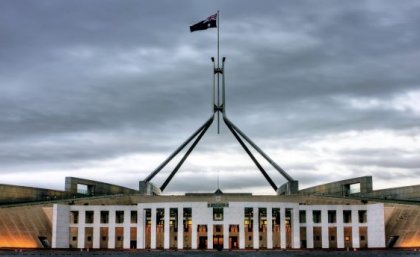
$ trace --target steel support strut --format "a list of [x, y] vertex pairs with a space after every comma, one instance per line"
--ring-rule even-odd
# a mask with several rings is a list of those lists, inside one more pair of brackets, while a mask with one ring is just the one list
[[276, 185], [257, 160], [236, 132], [232, 125], [231, 124], [231, 123], [226, 122], [226, 116], [223, 117], [227, 126], [237, 140], [253, 161], [263, 175], [275, 191], [278, 189]]
[[[218, 52], [217, 61], [217, 66], [213, 56], [211, 59], [213, 63], [213, 74], [212, 97], [212, 116], [198, 129], [180, 146], [164, 161], [144, 180], [149, 183], [169, 162], [193, 140], [193, 142], [182, 158], [177, 164], [160, 188], [162, 192], [171, 181], [186, 160], [209, 128], [214, 120], [216, 115], [217, 121], [217, 133], [220, 134], [220, 115], [222, 115], [223, 121], [236, 139], [251, 159], [274, 190], [277, 191], [278, 187], [260, 164], [244, 141], [248, 143], [250, 147], [254, 148], [257, 152], [289, 182], [297, 182], [266, 154], [249, 138], [236, 126], [227, 118], [226, 113], [225, 82], [225, 78], [224, 65], [226, 58], [222, 57], [222, 67], [219, 66], [219, 54]], [[222, 85], [220, 85], [220, 80], [222, 80]]]
[[169, 183], [173, 177], [174, 176], [185, 161], [193, 150], [212, 123], [213, 119], [212, 119], [205, 123], [206, 126], [202, 129], [202, 130], [198, 137], [195, 140], [183, 157], [178, 163], [174, 169], [165, 181], [160, 188], [161, 191], [163, 192], [163, 191]]
[[290, 182], [294, 181], [294, 179], [288, 174], [279, 166], [267, 155], [249, 138], [237, 127], [225, 116], [223, 118], [225, 122], [228, 127], [230, 126], [246, 140], [250, 145], [268, 161], [280, 174]]
[[207, 127], [208, 128], [213, 121], [214, 117], [214, 114], [196, 131], [180, 146], [163, 162], [145, 179], [146, 182], [150, 182], [151, 179], [161, 171], [161, 169], [165, 167], [181, 150], [205, 128]]

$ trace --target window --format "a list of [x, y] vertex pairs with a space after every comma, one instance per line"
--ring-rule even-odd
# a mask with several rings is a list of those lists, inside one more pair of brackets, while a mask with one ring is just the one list
[[106, 235], [105, 237], [104, 235], [102, 238], [103, 241], [106, 241], [107, 239]]
[[222, 221], [223, 219], [223, 208], [213, 208], [213, 220], [218, 221]]
[[306, 211], [304, 210], [300, 210], [299, 213], [299, 222], [302, 223], [306, 223]]
[[131, 211], [131, 222], [132, 224], [137, 223], [137, 211]]
[[88, 242], [92, 241], [92, 237], [90, 236], [88, 236], [87, 239]]
[[94, 223], [94, 211], [86, 211], [85, 216], [85, 223], [90, 224]]
[[313, 213], [313, 222], [316, 223], [321, 223], [321, 211], [319, 210], [314, 210]]
[[76, 189], [78, 194], [81, 194], [88, 195], [88, 186], [83, 184], [77, 184], [77, 189]]
[[350, 223], [352, 222], [351, 215], [351, 210], [344, 210], [343, 213], [343, 222], [346, 223]]
[[100, 213], [101, 219], [100, 217], [100, 221], [102, 224], [106, 224], [109, 223], [109, 211], [101, 211]]
[[239, 225], [230, 225], [229, 228], [229, 232], [235, 232], [233, 233], [238, 232], [239, 232]]
[[354, 183], [356, 184], [351, 184], [350, 187], [349, 193], [352, 194], [360, 193], [361, 189], [360, 191], [360, 183]]
[[207, 232], [207, 225], [198, 225], [197, 228], [197, 232]]
[[247, 228], [248, 232], [252, 232], [253, 230], [253, 208], [246, 207], [248, 208], [244, 208], [244, 224]]
[[164, 225], [165, 209], [161, 208], [157, 208], [156, 211], [156, 219], [157, 225]]
[[334, 210], [329, 210], [328, 213], [328, 223], [336, 223], [336, 211]]
[[78, 224], [78, 222], [79, 212], [77, 211], [71, 211], [70, 214], [70, 223], [73, 224]]
[[280, 223], [280, 209], [278, 208], [273, 208], [272, 211], [273, 225], [273, 229], [275, 225], [279, 225]]
[[335, 236], [330, 236], [330, 240], [333, 241], [335, 241]]
[[116, 223], [123, 223], [124, 221], [124, 211], [116, 211]]
[[183, 208], [183, 213], [184, 221], [183, 219], [184, 232], [189, 232], [189, 227], [191, 226], [192, 222], [192, 209], [190, 208]]
[[365, 236], [361, 235], [363, 236], [360, 236], [360, 241], [364, 241], [365, 240]]
[[358, 213], [359, 223], [366, 223], [367, 221], [367, 211], [365, 210], [359, 210]]
[[74, 235], [72, 238], [72, 241], [76, 241], [77, 239], [76, 235], [75, 237]]

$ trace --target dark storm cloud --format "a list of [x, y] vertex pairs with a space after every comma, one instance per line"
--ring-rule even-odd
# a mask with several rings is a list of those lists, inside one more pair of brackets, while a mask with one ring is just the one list
[[[133, 154], [166, 156], [210, 116], [211, 56], [215, 55], [215, 30], [190, 33], [187, 27], [220, 9], [221, 13], [221, 55], [226, 56], [227, 112], [232, 121], [264, 148], [270, 147], [269, 153], [273, 151], [273, 142], [288, 150], [305, 150], [304, 145], [335, 134], [350, 131], [390, 130], [396, 133], [419, 128], [419, 113], [407, 108], [395, 107], [395, 100], [420, 90], [418, 71], [420, 55], [420, 35], [417, 31], [420, 20], [420, 5], [415, 1], [400, 3], [389, 1], [338, 2], [332, 1], [268, 1], [261, 3], [250, 1], [210, 1], [206, 2], [184, 1], [40, 1], [1, 1], [0, 8], [0, 174], [11, 175], [10, 171], [34, 173], [44, 169], [61, 170], [64, 178], [72, 168], [80, 168], [91, 162], [107, 160]], [[379, 147], [370, 158], [340, 152], [339, 164], [348, 165], [349, 173], [357, 174], [357, 169], [367, 165], [417, 170], [419, 157], [412, 148], [408, 159], [398, 147], [395, 161], [387, 161], [388, 153]], [[216, 136], [213, 127], [211, 133], [197, 149], [202, 155], [223, 151], [244, 154], [231, 135]], [[293, 169], [303, 184], [323, 182], [315, 177], [316, 164], [302, 160], [302, 164], [284, 164]], [[257, 182], [251, 177], [238, 180], [233, 176], [225, 180], [226, 187], [247, 188], [267, 186], [264, 180]], [[381, 101], [380, 105], [358, 108], [358, 99]], [[181, 191], [192, 183], [177, 179], [171, 190]], [[254, 170], [253, 163], [241, 164], [231, 171]], [[207, 169], [187, 162], [186, 171]], [[150, 172], [139, 163], [138, 169], [142, 176]], [[129, 173], [134, 167], [120, 167]], [[279, 156], [275, 156], [275, 161], [285, 161]], [[282, 178], [276, 177], [276, 183], [282, 183]], [[222, 133], [228, 134], [227, 128], [222, 127]], [[91, 178], [102, 179], [93, 173]]]

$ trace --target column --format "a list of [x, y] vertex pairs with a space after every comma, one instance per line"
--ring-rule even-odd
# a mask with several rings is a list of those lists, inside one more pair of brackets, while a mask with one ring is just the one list
[[285, 208], [283, 207], [281, 208], [280, 209], [280, 247], [283, 249], [287, 248], [286, 247], [286, 242], [285, 219]]
[[324, 208], [322, 208], [321, 211], [321, 232], [322, 244], [322, 248], [329, 248], [329, 240], [328, 221], [328, 210]]
[[79, 210], [79, 215], [78, 230], [77, 247], [80, 248], [84, 248], [85, 246], [85, 226], [86, 228], [85, 221], [85, 214], [86, 210], [82, 209], [83, 210]]
[[124, 211], [124, 215], [123, 232], [123, 248], [126, 249], [130, 249], [131, 233], [130, 234], [131, 222], [131, 210], [127, 209], [125, 209]]
[[337, 215], [336, 219], [337, 225], [337, 248], [344, 248], [344, 230], [343, 215], [343, 211], [342, 206], [338, 206], [336, 211]]
[[371, 204], [367, 205], [367, 218], [368, 228], [367, 232], [368, 242], [368, 248], [377, 247], [385, 247], [385, 232], [384, 209], [384, 203], [378, 204]]
[[223, 224], [223, 242], [224, 240], [223, 247], [225, 249], [229, 249], [229, 224]]
[[93, 248], [96, 249], [100, 248], [100, 210], [96, 210], [94, 211], [93, 236]]
[[178, 224], [177, 241], [177, 245], [178, 249], [183, 249], [183, 244], [184, 238], [183, 233], [184, 229], [183, 224], [183, 208], [181, 207], [179, 208], [178, 209]]
[[208, 223], [207, 226], [208, 230], [207, 237], [208, 235], [207, 244], [207, 248], [209, 249], [213, 249], [213, 225], [212, 223]]
[[113, 209], [111, 210], [109, 210], [109, 220], [108, 237], [108, 248], [111, 249], [115, 249], [115, 220], [116, 222], [115, 210]]
[[272, 208], [267, 208], [267, 247], [268, 249], [272, 249], [273, 247], [273, 232], [272, 215]]
[[352, 206], [351, 214], [352, 228], [352, 244], [353, 248], [360, 248], [360, 242], [359, 227], [358, 210], [354, 207], [356, 206]]
[[313, 227], [313, 210], [311, 209], [307, 209], [306, 212], [306, 232], [307, 248], [312, 249], [310, 248], [314, 248], [314, 244]]
[[54, 204], [53, 207], [53, 213], [52, 236], [52, 248], [68, 248], [69, 246], [69, 232], [70, 234], [69, 225], [69, 219], [70, 209], [69, 205], [62, 205]]
[[[192, 239], [191, 244], [191, 248], [193, 249], [197, 249], [197, 226], [196, 222], [193, 217], [192, 220], [192, 226], [191, 241]], [[192, 216], [194, 216], [193, 214]]]
[[169, 249], [170, 247], [170, 212], [170, 208], [168, 207], [166, 207], [164, 211], [164, 245], [164, 249]]
[[300, 231], [299, 214], [299, 210], [297, 206], [295, 206], [292, 210], [292, 218], [291, 216], [292, 222], [292, 248], [300, 248]]
[[144, 238], [145, 232], [145, 210], [138, 205], [137, 206], [138, 215], [137, 218], [137, 249], [144, 249], [145, 247], [145, 236]]
[[156, 207], [153, 207], [151, 210], [151, 249], [156, 249]]
[[244, 208], [242, 208], [242, 215], [240, 215], [241, 218], [239, 224], [239, 248], [241, 249], [245, 249], [245, 234], [244, 217]]
[[259, 249], [259, 215], [258, 208], [253, 207], [253, 248], [255, 249]]
[[198, 210], [199, 209], [195, 208], [195, 205], [192, 205], [191, 208], [191, 216], [192, 224], [191, 229], [192, 227], [191, 240], [191, 248], [193, 249], [197, 249], [197, 222], [195, 218], [196, 217], [196, 213]]

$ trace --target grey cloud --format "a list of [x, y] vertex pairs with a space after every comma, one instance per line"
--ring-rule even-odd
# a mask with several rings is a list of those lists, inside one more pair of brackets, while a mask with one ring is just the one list
[[[418, 67], [420, 38], [418, 31], [420, 5], [415, 1], [406, 1], [402, 4], [389, 1], [378, 1], [338, 3], [331, 1], [271, 1], [260, 3], [249, 1], [212, 2], [174, 1], [92, 1], [88, 3], [80, 1], [2, 1], [0, 11], [0, 161], [0, 175], [25, 165], [26, 172], [37, 172], [48, 164], [65, 172], [91, 161], [104, 160], [135, 153], [157, 153], [168, 154], [206, 120], [210, 114], [211, 63], [209, 57], [215, 55], [215, 31], [190, 33], [187, 26], [221, 9], [221, 54], [226, 57], [227, 110], [229, 118], [257, 143], [271, 140], [281, 142], [292, 150], [302, 146], [296, 142], [309, 142], [317, 137], [352, 130], [365, 131], [375, 129], [402, 131], [419, 127], [418, 117], [408, 113], [394, 110], [358, 110], [336, 101], [337, 97], [376, 97], [382, 99], [392, 99], [395, 95], [419, 89]], [[216, 136], [213, 126], [211, 134], [198, 148], [203, 154], [216, 151], [241, 152], [232, 136]], [[377, 159], [360, 159], [358, 155], [342, 160], [343, 164], [356, 166], [378, 163], [386, 153], [378, 152]], [[312, 163], [294, 167], [302, 183], [320, 181], [304, 172], [310, 173]], [[403, 158], [382, 165], [416, 169], [418, 161], [414, 156], [410, 161]], [[229, 178], [225, 184], [233, 188], [264, 186], [264, 180], [254, 185], [245, 177], [242, 184]], [[238, 164], [238, 170], [255, 170], [252, 164]], [[188, 187], [183, 181], [174, 190], [181, 190]], [[185, 170], [200, 168], [186, 165]], [[276, 182], [280, 183], [283, 179], [276, 176]], [[226, 128], [222, 128], [224, 135], [229, 133]]]

